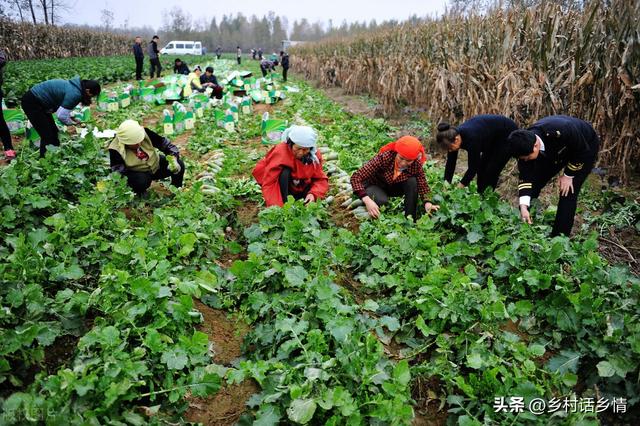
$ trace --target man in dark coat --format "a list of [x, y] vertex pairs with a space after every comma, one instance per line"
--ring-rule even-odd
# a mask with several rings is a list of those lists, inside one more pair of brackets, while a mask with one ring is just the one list
[[532, 223], [529, 210], [531, 198], [537, 198], [541, 190], [553, 177], [564, 169], [562, 175], [558, 178], [560, 194], [552, 235], [570, 235], [574, 220], [578, 195], [582, 185], [588, 176], [596, 161], [600, 143], [598, 136], [590, 124], [580, 119], [562, 115], [557, 115], [544, 118], [533, 124], [528, 130], [515, 130], [509, 137], [513, 156], [518, 157], [519, 178], [519, 201], [521, 218], [527, 223]]
[[283, 71], [282, 73], [283, 77], [283, 81], [286, 82], [287, 80], [287, 75], [289, 67], [289, 56], [286, 52], [282, 51], [280, 51], [280, 56], [281, 60], [280, 60]]
[[132, 48], [136, 64], [136, 80], [141, 80], [142, 78], [143, 65], [144, 59], [144, 55], [143, 50], [141, 44], [142, 40], [140, 36], [135, 37], [135, 42]]

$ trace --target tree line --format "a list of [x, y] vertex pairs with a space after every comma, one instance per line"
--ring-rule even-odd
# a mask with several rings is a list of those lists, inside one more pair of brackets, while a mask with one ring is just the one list
[[[312, 22], [305, 18], [291, 21], [286, 17], [272, 12], [262, 16], [239, 14], [225, 15], [221, 18], [195, 18], [188, 12], [177, 6], [163, 11], [163, 19], [161, 25], [130, 26], [128, 20], [118, 23], [114, 19], [114, 11], [105, 6], [99, 13], [101, 25], [89, 25], [63, 24], [64, 27], [94, 31], [106, 32], [133, 38], [138, 35], [148, 42], [155, 33], [161, 37], [161, 44], [173, 40], [200, 40], [210, 52], [219, 45], [225, 51], [234, 53], [237, 45], [241, 46], [244, 52], [260, 48], [265, 52], [279, 51], [282, 40], [309, 41], [317, 41], [330, 37], [346, 37], [397, 25], [401, 22], [396, 20], [361, 22], [343, 22], [336, 24], [333, 20]], [[59, 25], [70, 13], [69, 0], [0, 0], [0, 16], [17, 22], [50, 25]], [[418, 17], [413, 15], [408, 21], [418, 21]]]

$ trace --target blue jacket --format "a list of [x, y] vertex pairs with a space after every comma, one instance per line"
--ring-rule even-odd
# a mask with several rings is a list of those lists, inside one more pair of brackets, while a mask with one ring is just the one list
[[71, 110], [82, 101], [82, 96], [80, 76], [77, 76], [69, 80], [56, 79], [45, 81], [35, 85], [31, 88], [31, 92], [42, 104], [47, 111], [54, 112], [60, 107]]
[[135, 42], [132, 48], [134, 55], [135, 58], [142, 59], [144, 56], [143, 50], [141, 45]]

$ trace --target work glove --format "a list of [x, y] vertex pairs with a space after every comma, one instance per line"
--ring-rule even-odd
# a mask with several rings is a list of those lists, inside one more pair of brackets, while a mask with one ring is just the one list
[[181, 167], [179, 163], [178, 164], [178, 159], [174, 156], [169, 156], [168, 161], [168, 169], [173, 175], [180, 173], [181, 169]]

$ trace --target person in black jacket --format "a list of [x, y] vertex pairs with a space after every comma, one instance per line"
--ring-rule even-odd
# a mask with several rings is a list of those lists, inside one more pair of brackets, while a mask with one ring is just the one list
[[200, 81], [201, 85], [205, 88], [207, 87], [211, 87], [213, 91], [211, 95], [217, 98], [217, 99], [221, 99], [223, 95], [223, 88], [219, 85], [216, 77], [213, 73], [214, 71], [213, 67], [208, 66], [205, 70], [205, 73], [200, 76]]
[[512, 155], [507, 140], [509, 134], [519, 128], [514, 121], [501, 115], [478, 115], [468, 120], [458, 127], [453, 127], [446, 123], [438, 124], [437, 142], [449, 152], [447, 158], [444, 179], [451, 184], [456, 165], [459, 148], [468, 151], [468, 167], [459, 184], [460, 187], [467, 187], [477, 174], [477, 191], [482, 194], [488, 186], [493, 189], [497, 188], [499, 175]]
[[150, 78], [154, 78], [154, 72], [157, 73], [155, 77], [159, 78], [162, 70], [162, 68], [159, 57], [159, 52], [157, 45], [160, 36], [154, 35], [151, 41], [148, 46], [148, 53], [150, 61]]
[[132, 48], [136, 64], [136, 80], [141, 80], [142, 78], [143, 65], [144, 59], [144, 55], [143, 50], [141, 44], [142, 40], [140, 36], [135, 37], [135, 42]]
[[282, 51], [280, 51], [281, 64], [283, 71], [282, 73], [283, 77], [283, 81], [286, 82], [287, 80], [287, 75], [289, 67], [289, 56], [286, 52]]
[[190, 71], [186, 63], [181, 60], [181, 59], [177, 58], [174, 62], [173, 72], [176, 74], [180, 74], [187, 75], [191, 72]]
[[519, 202], [521, 218], [526, 223], [532, 223], [529, 211], [531, 198], [537, 198], [543, 187], [564, 168], [564, 173], [558, 178], [560, 194], [555, 220], [552, 231], [552, 236], [561, 235], [570, 235], [574, 220], [578, 195], [582, 185], [595, 164], [600, 144], [599, 138], [591, 124], [577, 118], [561, 115], [545, 117], [536, 122], [527, 130], [519, 130], [512, 132], [508, 139], [511, 146], [512, 155], [518, 158], [519, 178]]

